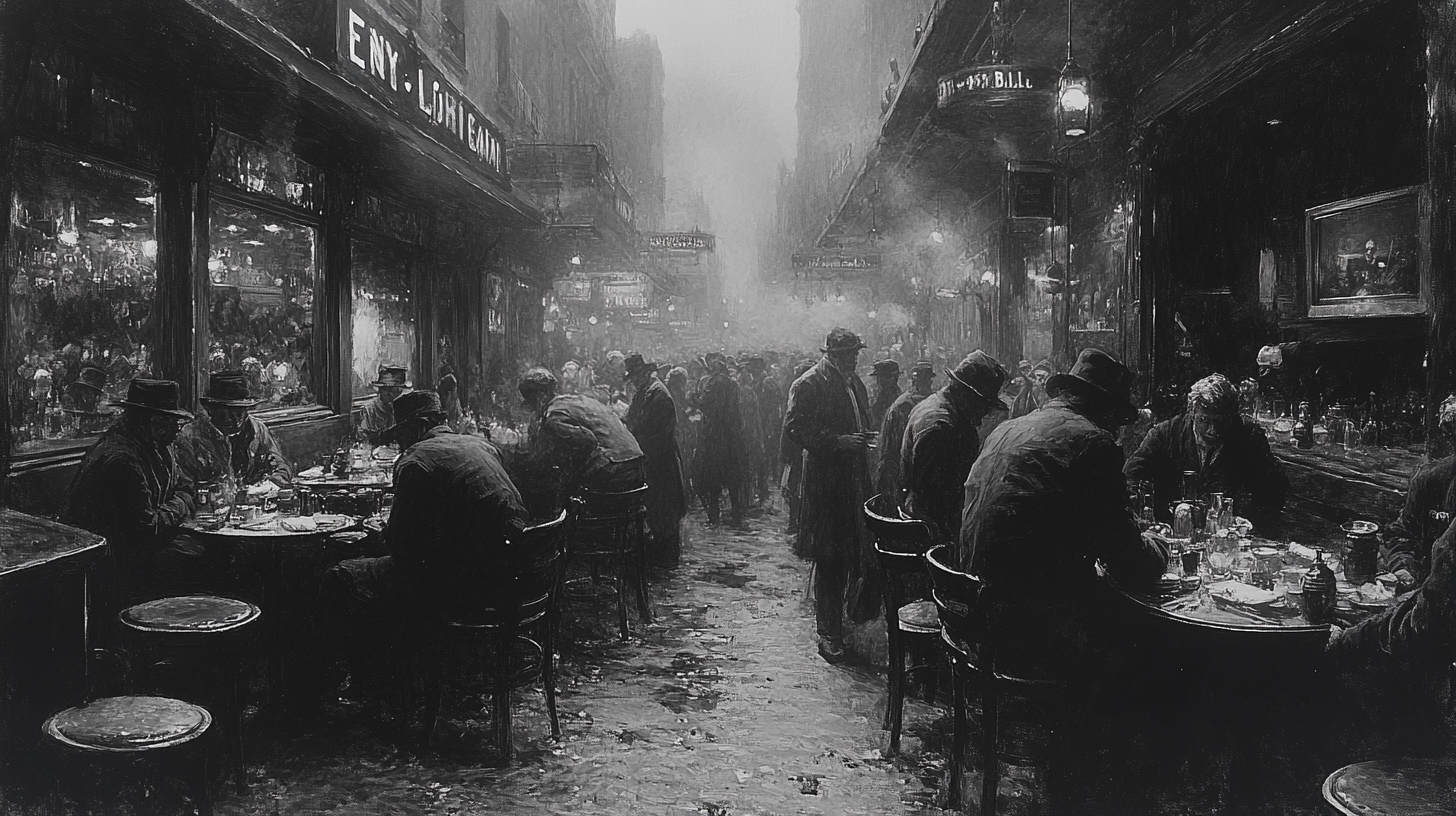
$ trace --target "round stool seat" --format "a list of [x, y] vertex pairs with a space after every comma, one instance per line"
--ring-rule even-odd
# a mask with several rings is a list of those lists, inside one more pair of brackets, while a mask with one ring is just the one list
[[1456, 802], [1456, 761], [1436, 759], [1397, 759], [1356, 763], [1337, 770], [1326, 779], [1323, 788], [1324, 798], [1339, 813], [1354, 816], [1443, 816], [1452, 813]]
[[139, 752], [173, 747], [189, 742], [205, 733], [212, 723], [212, 714], [200, 706], [171, 698], [144, 696], [124, 696], [99, 699], [83, 706], [63, 710], [49, 718], [43, 725], [43, 733], [52, 740], [83, 750], [117, 752]]
[[261, 610], [255, 605], [238, 600], [214, 596], [179, 596], [159, 599], [135, 605], [122, 611], [119, 616], [124, 624], [136, 630], [163, 633], [213, 633], [229, 631], [251, 623], [261, 617]]
[[937, 609], [933, 601], [923, 600], [913, 602], [902, 606], [898, 611], [899, 626], [902, 631], [921, 634], [928, 634], [939, 633], [941, 628]]

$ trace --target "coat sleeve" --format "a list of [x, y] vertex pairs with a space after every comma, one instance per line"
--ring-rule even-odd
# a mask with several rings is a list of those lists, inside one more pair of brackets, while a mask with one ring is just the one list
[[808, 379], [799, 379], [790, 390], [785, 421], [785, 434], [799, 447], [816, 452], [834, 450], [836, 437], [821, 419], [824, 408], [819, 388]]
[[1168, 553], [1162, 546], [1143, 538], [1129, 511], [1123, 454], [1110, 434], [1100, 434], [1092, 439], [1078, 458], [1074, 470], [1078, 477], [1078, 483], [1086, 485], [1080, 509], [1085, 520], [1084, 529], [1101, 532], [1093, 536], [1093, 552], [1124, 588], [1135, 591], [1152, 586], [1166, 569]]
[[596, 446], [596, 438], [590, 429], [578, 423], [566, 410], [552, 409], [545, 415], [542, 425], [543, 432], [553, 441], [556, 446], [567, 451], [570, 456], [579, 460], [588, 457]]
[[1445, 670], [1456, 657], [1456, 560], [1456, 526], [1452, 526], [1433, 545], [1431, 574], [1420, 587], [1402, 597], [1387, 610], [1337, 634], [1327, 647], [1327, 655], [1337, 668], [1350, 669], [1391, 667], [1430, 670]]
[[[1173, 469], [1172, 460], [1168, 450], [1171, 424], [1166, 422], [1158, 424], [1152, 428], [1134, 453], [1128, 458], [1124, 468], [1125, 478], [1130, 481], [1147, 481], [1156, 482], [1169, 478], [1169, 473]], [[1175, 484], [1174, 491], [1179, 488]]]
[[122, 521], [121, 525], [145, 537], [156, 538], [175, 528], [192, 515], [194, 506], [191, 491], [179, 490], [170, 497], [157, 496], [149, 485], [140, 462], [128, 457], [117, 457], [103, 464], [96, 474], [92, 484], [105, 487], [105, 496], [76, 497], [83, 501], [100, 501], [109, 507]]
[[934, 423], [915, 436], [908, 446], [910, 468], [904, 475], [905, 488], [914, 495], [914, 504], [918, 515], [931, 526], [938, 538], [954, 538], [959, 532], [959, 509], [955, 504], [964, 494], [964, 478], [958, 478], [956, 468], [958, 452], [952, 429], [941, 423]]
[[281, 451], [281, 447], [265, 424], [258, 421], [256, 439], [258, 448], [254, 471], [258, 473], [258, 480], [270, 479], [281, 485], [290, 483], [293, 475], [291, 467]]
[[432, 532], [437, 521], [430, 510], [433, 505], [428, 479], [429, 469], [421, 462], [411, 460], [401, 463], [394, 474], [395, 498], [388, 522], [383, 532], [384, 543], [389, 553], [403, 568], [416, 569], [422, 566], [427, 555], [414, 546], [415, 542], [435, 540]]
[[1405, 568], [1415, 576], [1424, 572], [1422, 532], [1424, 528], [1423, 517], [1429, 499], [1430, 469], [1424, 466], [1414, 474], [1410, 481], [1402, 510], [1396, 520], [1386, 526], [1382, 533], [1382, 538], [1386, 548], [1386, 569], [1393, 572]]

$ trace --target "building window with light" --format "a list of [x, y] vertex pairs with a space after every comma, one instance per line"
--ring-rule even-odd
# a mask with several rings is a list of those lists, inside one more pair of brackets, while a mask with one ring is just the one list
[[109, 403], [124, 396], [133, 377], [151, 375], [157, 336], [155, 186], [150, 179], [71, 154], [22, 143], [15, 156], [10, 249], [7, 255], [9, 293], [7, 382], [9, 387], [11, 452], [24, 455], [64, 448], [102, 433], [117, 415]]
[[441, 11], [442, 51], [454, 57], [462, 68], [466, 65], [466, 41], [465, 0], [442, 0]]
[[418, 371], [419, 363], [416, 341], [416, 307], [413, 296], [411, 255], [418, 251], [404, 244], [372, 237], [368, 240], [357, 240], [353, 243], [352, 258], [353, 295], [352, 302], [352, 396], [356, 398], [369, 397], [375, 393], [373, 385], [381, 365], [406, 367], [413, 382], [424, 382]]
[[256, 411], [315, 405], [314, 342], [317, 230], [290, 218], [214, 194], [210, 212], [209, 296], [207, 309], [208, 345], [206, 365], [208, 371], [241, 370], [247, 375], [251, 397], [260, 401]]

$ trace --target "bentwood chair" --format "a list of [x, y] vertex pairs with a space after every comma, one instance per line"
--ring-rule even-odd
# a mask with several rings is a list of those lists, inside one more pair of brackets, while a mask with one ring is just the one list
[[873, 539], [880, 577], [888, 645], [888, 700], [883, 727], [890, 732], [889, 754], [899, 752], [906, 681], [912, 673], [923, 673], [926, 700], [933, 702], [942, 661], [933, 659], [906, 665], [907, 653], [937, 657], [941, 623], [935, 606], [929, 595], [923, 557], [932, 544], [929, 528], [923, 521], [903, 518], [898, 507], [887, 497], [877, 494], [864, 504], [863, 510], [867, 527]]
[[[953, 810], [960, 807], [961, 769], [970, 740], [968, 711], [970, 695], [980, 696], [981, 729], [975, 746], [983, 773], [980, 812], [984, 816], [995, 816], [1001, 764], [1046, 767], [1049, 751], [1027, 740], [1011, 741], [1007, 714], [1017, 711], [1034, 719], [1033, 712], [1053, 716], [1062, 685], [1052, 680], [1010, 674], [997, 667], [999, 610], [985, 583], [973, 575], [949, 567], [950, 549], [945, 545], [938, 545], [927, 552], [924, 559], [933, 587], [932, 595], [939, 614], [944, 652], [953, 669], [953, 749], [949, 764], [949, 805]], [[1048, 790], [1049, 799], [1057, 792]]]
[[646, 547], [647, 485], [621, 492], [603, 492], [584, 490], [575, 500], [579, 511], [569, 548], [569, 558], [574, 563], [582, 563], [591, 570], [590, 576], [571, 580], [567, 585], [574, 589], [584, 584], [595, 585], [603, 564], [611, 570], [617, 604], [620, 640], [629, 639], [627, 594], [629, 581], [634, 592], [638, 613], [643, 623], [650, 623], [652, 619], [647, 590]]
[[465, 675], [453, 670], [464, 654], [477, 658], [479, 673], [492, 693], [496, 746], [502, 762], [508, 764], [512, 757], [510, 692], [538, 681], [542, 682], [553, 739], [561, 735], [556, 703], [555, 642], [559, 592], [570, 532], [571, 515], [563, 509], [555, 519], [526, 529], [514, 549], [529, 555], [529, 560], [516, 564], [514, 572], [506, 580], [492, 584], [492, 595], [480, 609], [434, 622], [432, 636], [434, 654], [427, 682], [423, 744], [428, 749], [438, 720], [446, 678]]

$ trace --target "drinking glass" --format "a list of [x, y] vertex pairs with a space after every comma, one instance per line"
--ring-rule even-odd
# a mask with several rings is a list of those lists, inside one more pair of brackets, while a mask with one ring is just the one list
[[1231, 537], [1210, 539], [1206, 551], [1206, 557], [1211, 575], [1216, 578], [1223, 579], [1229, 576], [1232, 569], [1234, 558], [1238, 551], [1238, 545], [1237, 540]]

